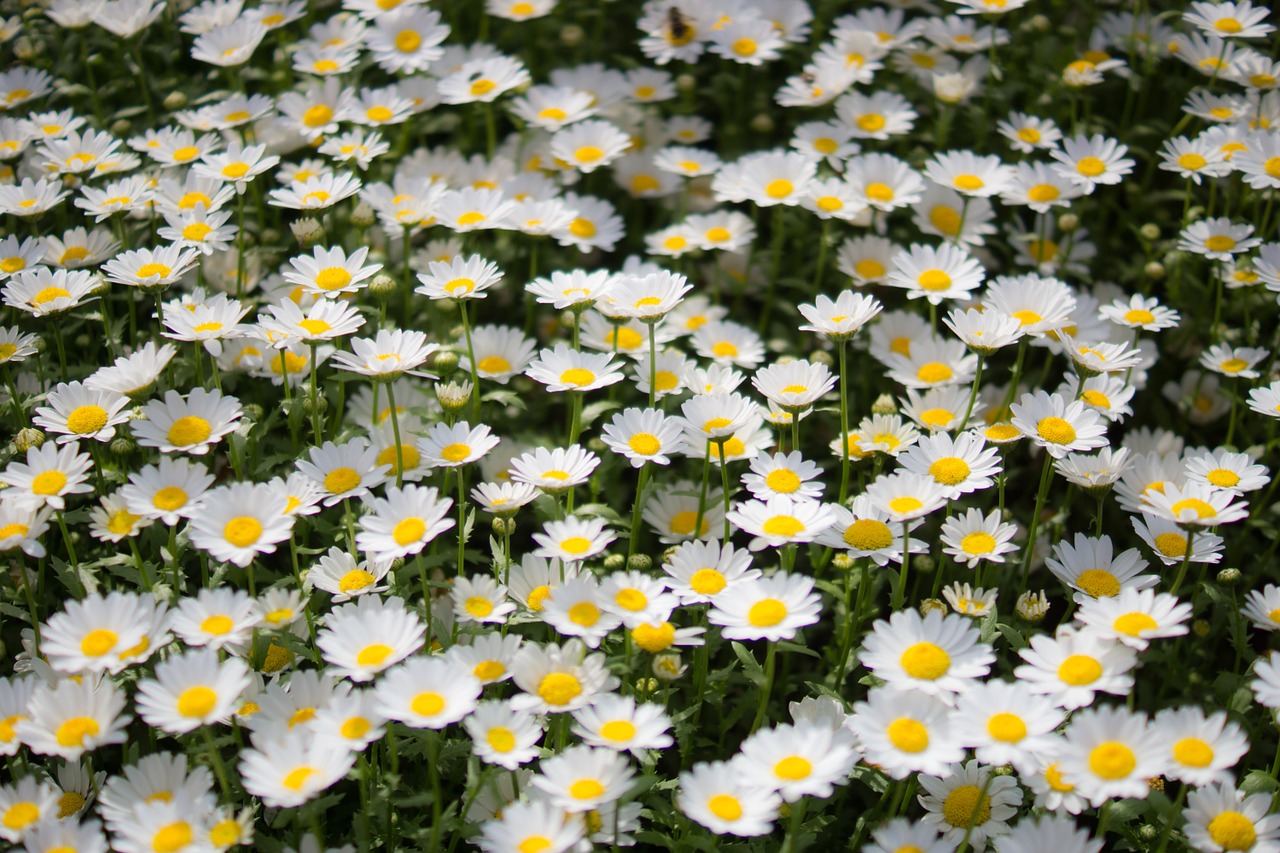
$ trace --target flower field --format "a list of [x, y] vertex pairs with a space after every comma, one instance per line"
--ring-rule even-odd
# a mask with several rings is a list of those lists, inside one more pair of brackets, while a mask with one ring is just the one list
[[484, 0], [3, 0], [0, 10], [0, 749], [0, 840], [29, 853], [121, 853], [674, 850], [1047, 853], [1280, 851], [1280, 500], [1275, 483], [1280, 409], [1280, 37], [1269, 9], [1244, 0], [1163, 4], [1005, 0]]

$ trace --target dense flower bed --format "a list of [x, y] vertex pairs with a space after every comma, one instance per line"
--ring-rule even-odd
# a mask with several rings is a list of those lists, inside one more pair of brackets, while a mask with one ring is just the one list
[[0, 424], [0, 639], [8, 653], [0, 682], [0, 839], [33, 853], [458, 849], [536, 853], [599, 849], [1070, 853], [1124, 850], [1280, 853], [1280, 770], [1276, 480], [1280, 265], [1280, 68], [1270, 10], [1243, 0], [1178, 6], [978, 0], [904, 0], [877, 6], [818, 0], [487, 0], [55, 1], [4, 4], [0, 28], [0, 294]]

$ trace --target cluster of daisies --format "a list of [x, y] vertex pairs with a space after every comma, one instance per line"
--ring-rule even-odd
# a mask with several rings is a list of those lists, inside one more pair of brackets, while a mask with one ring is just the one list
[[0, 20], [0, 192], [1, 236], [0, 447], [0, 637], [13, 664], [0, 675], [0, 839], [30, 853], [424, 850], [549, 853], [607, 848], [845, 848], [871, 853], [1173, 851], [1280, 853], [1275, 715], [1280, 709], [1280, 587], [1274, 581], [1280, 267], [1280, 71], [1270, 10], [1246, 0], [1194, 1], [1176, 13], [1045, 8], [1024, 0], [902, 0], [843, 13], [801, 0], [649, 0], [641, 5], [401, 0], [51, 0]]

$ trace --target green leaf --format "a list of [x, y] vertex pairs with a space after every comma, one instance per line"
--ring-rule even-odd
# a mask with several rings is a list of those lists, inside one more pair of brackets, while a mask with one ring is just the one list
[[750, 681], [758, 688], [762, 688], [768, 680], [762, 667], [756, 660], [750, 650], [740, 642], [732, 641], [731, 645], [736, 655], [743, 666], [744, 671]]

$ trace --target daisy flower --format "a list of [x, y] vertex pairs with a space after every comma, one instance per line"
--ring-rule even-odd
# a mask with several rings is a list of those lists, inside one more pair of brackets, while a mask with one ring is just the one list
[[962, 516], [948, 519], [943, 523], [941, 530], [941, 540], [944, 546], [943, 552], [951, 556], [959, 563], [964, 563], [970, 568], [977, 568], [982, 561], [1004, 563], [1004, 554], [1015, 552], [1019, 548], [1011, 542], [1017, 530], [1016, 525], [1002, 522], [999, 510], [993, 510], [987, 517], [978, 509], [968, 508]]
[[311, 257], [302, 256], [289, 259], [292, 270], [283, 271], [285, 281], [302, 286], [307, 293], [319, 296], [327, 295], [334, 296], [344, 293], [355, 293], [364, 287], [364, 283], [382, 269], [382, 264], [364, 264], [369, 252], [367, 247], [358, 248], [348, 256], [341, 247], [327, 248], [315, 246]]
[[391, 567], [390, 561], [369, 561], [357, 562], [356, 557], [335, 546], [329, 549], [306, 574], [307, 583], [330, 594], [334, 603], [341, 603], [366, 594], [384, 592], [390, 587], [380, 584], [385, 578]]
[[1144, 514], [1175, 523], [1185, 529], [1192, 529], [1234, 523], [1248, 517], [1248, 504], [1242, 501], [1236, 502], [1237, 495], [1228, 490], [1221, 490], [1210, 485], [1197, 482], [1189, 482], [1182, 485], [1168, 484], [1163, 492], [1153, 491], [1143, 493], [1141, 510]]
[[1274, 631], [1280, 628], [1280, 588], [1268, 583], [1262, 590], [1252, 590], [1246, 596], [1241, 612], [1258, 628], [1267, 631]]
[[570, 712], [589, 705], [597, 695], [611, 691], [617, 687], [618, 680], [610, 674], [605, 663], [605, 655], [601, 653], [588, 654], [586, 645], [575, 637], [562, 646], [552, 643], [542, 646], [532, 643], [524, 645], [517, 654], [512, 663], [513, 680], [522, 693], [511, 699], [512, 708], [540, 713]]
[[657, 409], [628, 408], [614, 415], [610, 423], [603, 427], [601, 439], [608, 448], [626, 457], [633, 468], [640, 468], [650, 461], [660, 465], [669, 465], [671, 460], [667, 454], [678, 451], [682, 448], [681, 436], [683, 431], [680, 422]]
[[742, 837], [752, 837], [766, 835], [773, 831], [776, 818], [782, 801], [779, 795], [770, 789], [753, 784], [743, 778], [739, 768], [728, 762], [696, 763], [691, 769], [680, 773], [676, 805], [690, 819], [719, 835], [727, 834]]
[[953, 843], [958, 843], [967, 837], [976, 850], [983, 848], [987, 842], [1009, 832], [1008, 820], [1015, 815], [1022, 803], [1022, 792], [1013, 777], [994, 775], [994, 768], [985, 767], [976, 759], [961, 765], [953, 765], [947, 776], [940, 778], [923, 774], [918, 779], [924, 791], [917, 799], [926, 811], [921, 823], [936, 825], [942, 832], [943, 838]]
[[375, 595], [366, 595], [334, 609], [326, 618], [326, 625], [316, 636], [316, 643], [333, 675], [348, 678], [356, 682], [368, 681], [418, 651], [423, 645], [426, 628], [414, 613], [405, 610], [402, 600], [397, 598], [382, 599]]
[[325, 495], [323, 502], [325, 506], [333, 506], [344, 500], [365, 497], [374, 488], [386, 481], [386, 467], [377, 463], [377, 453], [364, 438], [358, 437], [342, 445], [327, 442], [320, 447], [313, 447], [308, 450], [309, 461], [298, 460], [296, 464], [299, 472], [313, 480], [322, 490]]
[[979, 633], [966, 618], [932, 611], [922, 618], [917, 611], [908, 610], [892, 614], [889, 621], [877, 620], [870, 635], [864, 642], [859, 657], [864, 666], [891, 686], [937, 696], [948, 702], [972, 686], [974, 681], [987, 673], [994, 658], [989, 645], [979, 642]]
[[539, 850], [548, 853], [564, 853], [574, 849], [582, 840], [586, 830], [586, 822], [566, 819], [565, 810], [549, 801], [538, 800], [527, 802], [513, 802], [501, 809], [499, 815], [480, 824], [480, 834], [474, 843], [485, 853], [505, 853], [523, 848], [529, 850]]
[[570, 391], [583, 392], [609, 386], [625, 378], [618, 364], [610, 354], [599, 354], [585, 353], [572, 349], [568, 344], [561, 342], [553, 348], [543, 349], [535, 360], [530, 363], [525, 373], [534, 380], [546, 386], [549, 391]]
[[785, 495], [774, 495], [764, 500], [751, 500], [738, 503], [727, 515], [728, 521], [736, 528], [753, 536], [750, 550], [758, 550], [764, 547], [781, 547], [795, 543], [811, 542], [835, 522], [831, 508], [819, 501]]
[[1270, 11], [1265, 7], [1255, 6], [1248, 0], [1239, 0], [1235, 2], [1214, 3], [1199, 1], [1192, 3], [1189, 11], [1183, 13], [1183, 20], [1199, 28], [1209, 37], [1249, 39], [1265, 37], [1274, 31], [1275, 27], [1265, 22]]
[[746, 778], [757, 780], [761, 786], [777, 790], [786, 802], [794, 802], [807, 795], [823, 798], [832, 796], [835, 785], [845, 782], [857, 758], [854, 750], [848, 742], [838, 738], [829, 726], [807, 722], [792, 725], [781, 725], [754, 733], [741, 744], [739, 753], [732, 761]]
[[968, 432], [953, 437], [944, 432], [923, 437], [898, 457], [903, 470], [931, 477], [941, 486], [948, 490], [950, 499], [991, 487], [994, 483], [994, 477], [1002, 471], [997, 448], [988, 447], [981, 436]]
[[1029, 647], [1018, 652], [1025, 662], [1014, 671], [1015, 678], [1027, 683], [1033, 693], [1049, 695], [1056, 705], [1070, 710], [1090, 705], [1098, 692], [1124, 696], [1132, 689], [1134, 679], [1129, 673], [1137, 664], [1137, 653], [1128, 646], [1102, 637], [1091, 631], [1061, 626], [1053, 637], [1042, 634], [1030, 636]]
[[[65, 312], [83, 304], [92, 291], [99, 287], [100, 279], [87, 271], [61, 269], [53, 271], [43, 267], [17, 272], [5, 285], [2, 292], [6, 305], [23, 311], [34, 317], [43, 317]], [[0, 259], [1, 268], [8, 259]], [[0, 246], [0, 256], [4, 247]]]
[[904, 523], [930, 514], [943, 506], [947, 499], [949, 488], [941, 485], [931, 476], [907, 472], [881, 476], [871, 483], [865, 494], [876, 509], [887, 514], [888, 520], [900, 526]]
[[1090, 599], [1115, 596], [1125, 589], [1143, 590], [1154, 586], [1160, 581], [1157, 575], [1141, 574], [1148, 566], [1136, 549], [1129, 549], [1113, 557], [1113, 547], [1110, 537], [1093, 538], [1078, 532], [1072, 542], [1060, 541], [1053, 546], [1053, 556], [1045, 559], [1046, 566], [1063, 583], [1077, 591], [1074, 598], [1078, 606]]
[[421, 285], [414, 291], [433, 299], [486, 299], [485, 291], [502, 280], [503, 274], [496, 264], [478, 255], [472, 255], [464, 258], [459, 256], [447, 261], [433, 261], [428, 264], [428, 273], [418, 273], [417, 278]]
[[1248, 739], [1236, 723], [1228, 721], [1226, 713], [1221, 711], [1208, 716], [1198, 707], [1162, 709], [1154, 718], [1154, 725], [1162, 733], [1164, 741], [1169, 744], [1166, 777], [1200, 787], [1212, 784], [1230, 784], [1235, 780], [1231, 768], [1249, 751]]
[[26, 463], [11, 461], [0, 475], [0, 481], [8, 485], [12, 491], [5, 493], [8, 500], [37, 509], [45, 505], [59, 512], [65, 508], [65, 497], [76, 494], [92, 493], [94, 487], [88, 483], [89, 471], [93, 466], [90, 455], [79, 453], [78, 441], [67, 444], [47, 443], [40, 447], [29, 447], [26, 454]]
[[1183, 815], [1185, 822], [1184, 831], [1190, 844], [1194, 849], [1204, 851], [1254, 850], [1261, 852], [1275, 849], [1280, 843], [1280, 817], [1268, 814], [1269, 806], [1268, 794], [1247, 795], [1235, 789], [1233, 782], [1215, 784], [1190, 791]]
[[575, 562], [588, 559], [604, 551], [617, 537], [606, 529], [607, 522], [600, 518], [581, 518], [572, 516], [563, 520], [546, 522], [541, 533], [532, 534], [539, 547], [533, 552], [536, 556], [559, 559], [563, 562]]
[[[35, 408], [33, 423], [45, 430], [58, 435], [57, 441], [61, 444], [83, 439], [90, 439], [105, 442], [115, 437], [115, 427], [127, 421], [130, 417], [124, 409], [129, 399], [112, 391], [91, 389], [79, 382], [59, 384], [45, 396], [47, 405]], [[15, 354], [19, 351], [19, 344], [10, 344]]]
[[478, 703], [474, 711], [463, 720], [463, 725], [472, 740], [472, 750], [480, 760], [512, 771], [540, 756], [540, 750], [537, 745], [544, 733], [539, 721], [531, 712], [513, 710], [506, 701], [491, 700]]
[[259, 327], [262, 333], [278, 347], [297, 341], [313, 346], [321, 342], [353, 334], [366, 322], [357, 307], [343, 301], [328, 299], [317, 300], [305, 310], [292, 300], [287, 299], [277, 304], [268, 306], [269, 316], [259, 318]]
[[163, 401], [152, 400], [143, 409], [143, 419], [131, 421], [131, 427], [140, 446], [157, 448], [163, 453], [187, 453], [195, 455], [206, 455], [216, 443], [236, 428], [242, 412], [237, 398], [199, 388], [193, 388], [185, 400], [176, 390], [167, 391]]
[[1146, 649], [1151, 639], [1185, 635], [1189, 629], [1185, 624], [1192, 612], [1190, 603], [1180, 603], [1176, 597], [1150, 589], [1140, 590], [1128, 588], [1113, 596], [1085, 600], [1075, 618], [1103, 639], [1113, 639], [1141, 651]]
[[240, 697], [250, 683], [249, 670], [246, 662], [234, 657], [220, 661], [216, 650], [204, 648], [168, 658], [156, 666], [154, 679], [142, 679], [138, 685], [137, 705], [139, 714], [148, 725], [172, 734], [180, 734], [192, 731], [201, 726], [224, 721], [229, 718], [238, 705]]
[[355, 542], [360, 550], [379, 560], [388, 560], [417, 554], [434, 538], [455, 526], [455, 522], [447, 516], [453, 505], [452, 498], [442, 498], [436, 488], [410, 485], [401, 488], [387, 486], [385, 498], [366, 497], [365, 501], [368, 511], [360, 520]]
[[342, 201], [356, 195], [362, 186], [360, 179], [347, 173], [318, 175], [301, 182], [296, 182], [286, 187], [271, 190], [268, 195], [270, 205], [293, 210], [321, 210], [329, 208]]
[[140, 517], [160, 521], [169, 526], [175, 525], [183, 518], [189, 518], [202, 508], [204, 495], [216, 480], [206, 467], [181, 457], [162, 456], [156, 465], [150, 465], [129, 474], [129, 483], [118, 492], [129, 511]]
[[1065, 733], [1066, 741], [1061, 761], [1061, 770], [1064, 781], [1074, 785], [1095, 808], [1115, 797], [1145, 798], [1149, 792], [1148, 779], [1164, 772], [1166, 763], [1162, 755], [1162, 738], [1159, 729], [1151, 725], [1144, 714], [1136, 713], [1120, 707], [1086, 708], [1074, 715]]
[[1234, 255], [1247, 252], [1261, 244], [1261, 238], [1252, 236], [1254, 231], [1253, 226], [1246, 224], [1233, 224], [1226, 216], [1197, 221], [1189, 225], [1181, 232], [1177, 248], [1181, 250], [1205, 256], [1211, 260], [1231, 261]]
[[621, 752], [628, 751], [639, 757], [642, 750], [668, 748], [675, 742], [668, 732], [672, 726], [671, 720], [660, 706], [650, 703], [637, 703], [633, 698], [609, 694], [599, 697], [590, 705], [573, 712], [573, 733], [590, 746], [609, 749]]
[[821, 608], [820, 596], [813, 590], [813, 580], [802, 575], [780, 575], [738, 582], [714, 599], [707, 618], [711, 624], [722, 626], [721, 635], [727, 639], [776, 641], [793, 639], [799, 629], [818, 621]]
[[427, 343], [425, 333], [420, 331], [379, 329], [373, 338], [351, 338], [351, 352], [338, 351], [333, 355], [332, 362], [338, 369], [360, 374], [381, 382], [390, 381], [408, 372], [420, 376], [426, 375], [416, 372], [439, 348], [439, 344]]
[[107, 280], [146, 289], [163, 288], [177, 281], [199, 262], [202, 252], [199, 248], [183, 248], [178, 244], [158, 248], [123, 252], [101, 266]]
[[12, 843], [22, 843], [24, 839], [43, 824], [48, 824], [58, 810], [58, 798], [57, 789], [32, 774], [19, 779], [13, 784], [0, 787], [0, 837]]
[[1027, 686], [1017, 682], [1005, 682], [993, 680], [977, 686], [960, 697], [953, 720], [957, 738], [966, 747], [974, 748], [978, 760], [991, 766], [1013, 764], [1022, 773], [1031, 773], [1053, 742], [1054, 732], [1066, 715], [1042, 696], [1032, 693]]
[[1033, 394], [1024, 394], [1019, 402], [1011, 405], [1013, 426], [1044, 449], [1054, 458], [1059, 459], [1071, 452], [1086, 451], [1107, 446], [1106, 429], [1097, 413], [1078, 400], [1067, 403], [1060, 395], [1037, 391]]
[[33, 693], [27, 708], [27, 718], [17, 722], [15, 730], [20, 741], [36, 754], [57, 756], [69, 761], [76, 761], [85, 753], [102, 746], [126, 742], [127, 736], [125, 730], [132, 718], [124, 713], [127, 697], [109, 680], [84, 678], [62, 680], [55, 684], [38, 687]]
[[1261, 375], [1254, 369], [1269, 354], [1265, 349], [1250, 347], [1233, 347], [1227, 344], [1214, 344], [1200, 355], [1200, 364], [1212, 371], [1229, 377], [1255, 379]]
[[246, 791], [272, 807], [289, 808], [301, 805], [342, 779], [355, 764], [355, 754], [342, 745], [315, 738], [305, 729], [287, 732], [268, 742], [241, 751], [238, 772]]
[[1083, 187], [1088, 194], [1099, 185], [1119, 184], [1133, 169], [1135, 161], [1124, 156], [1128, 153], [1128, 147], [1110, 138], [1096, 134], [1090, 137], [1078, 135], [1062, 140], [1062, 150], [1054, 150], [1049, 153], [1056, 162], [1053, 168], [1057, 173]]
[[947, 243], [937, 248], [921, 244], [913, 244], [908, 251], [899, 253], [893, 257], [894, 271], [889, 274], [887, 284], [905, 289], [909, 299], [926, 298], [934, 306], [949, 298], [964, 299], [982, 283], [985, 273], [978, 261], [953, 244]]
[[1050, 150], [1055, 149], [1063, 134], [1052, 120], [1013, 111], [1006, 120], [997, 122], [997, 131], [1007, 139], [1014, 150], [1021, 153], [1030, 154], [1037, 150]]
[[752, 560], [750, 553], [731, 544], [712, 541], [692, 541], [679, 544], [674, 548], [669, 560], [663, 563], [662, 569], [670, 579], [670, 587], [686, 605], [708, 603], [740, 582], [759, 578], [762, 572], [751, 568]]
[[214, 559], [246, 567], [261, 553], [275, 553], [276, 545], [291, 538], [294, 518], [281, 512], [282, 500], [278, 488], [269, 484], [238, 482], [208, 492], [201, 512], [190, 520], [188, 529], [193, 546], [210, 554]]
[[595, 468], [600, 464], [600, 458], [578, 445], [573, 445], [567, 448], [555, 448], [550, 450], [540, 447], [512, 459], [510, 465], [510, 477], [513, 482], [530, 484], [550, 493], [557, 493], [587, 482]]
[[1135, 531], [1152, 550], [1156, 557], [1168, 566], [1180, 564], [1185, 560], [1189, 546], [1191, 551], [1190, 562], [1205, 563], [1218, 563], [1222, 560], [1223, 539], [1205, 530], [1198, 531], [1194, 537], [1188, 537], [1188, 531], [1178, 523], [1153, 515], [1146, 515], [1142, 518], [1132, 518], [1131, 522]]
[[459, 623], [473, 622], [502, 624], [506, 621], [506, 617], [517, 609], [515, 604], [507, 600], [507, 589], [492, 578], [488, 577], [467, 578], [459, 577], [453, 583], [450, 593], [456, 617]]

